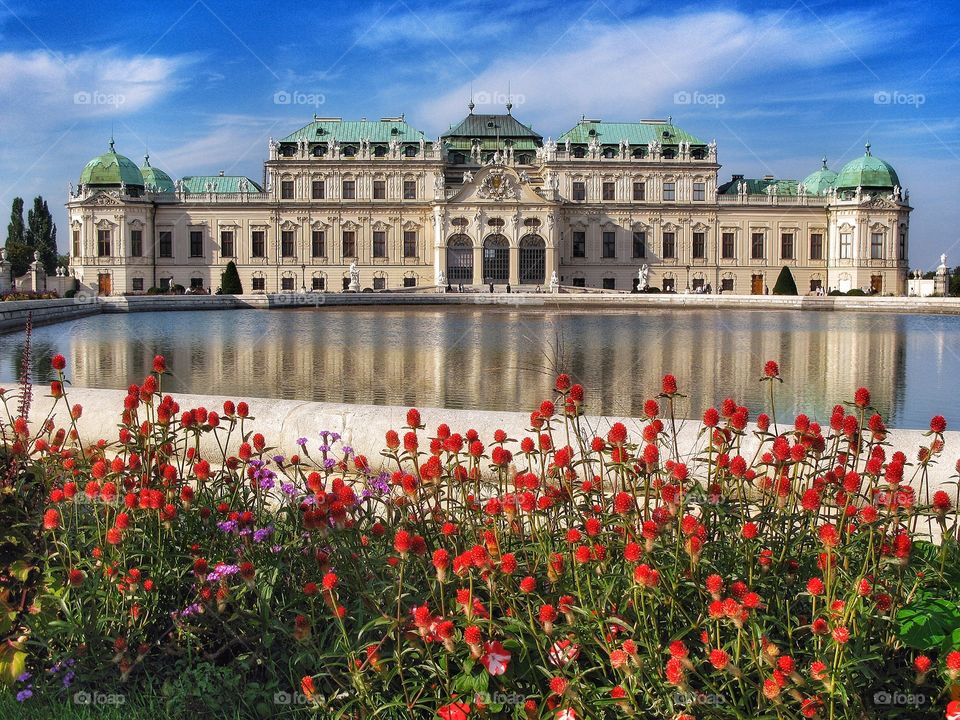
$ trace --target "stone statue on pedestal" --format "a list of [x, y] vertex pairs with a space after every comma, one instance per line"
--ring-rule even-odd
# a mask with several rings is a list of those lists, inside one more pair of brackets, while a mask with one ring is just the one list
[[556, 294], [559, 292], [559, 279], [556, 271], [554, 270], [551, 275], [549, 283], [549, 288], [551, 293]]
[[352, 292], [360, 292], [360, 273], [354, 260], [349, 267], [350, 282], [348, 288]]
[[649, 279], [650, 269], [648, 263], [641, 266], [638, 272], [638, 289], [643, 291], [649, 288]]

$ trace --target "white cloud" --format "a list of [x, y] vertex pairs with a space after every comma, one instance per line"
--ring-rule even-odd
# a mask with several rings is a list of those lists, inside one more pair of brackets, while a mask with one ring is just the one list
[[178, 86], [182, 79], [181, 71], [194, 61], [188, 56], [167, 57], [153, 56], [125, 56], [113, 50], [59, 55], [42, 51], [0, 53], [0, 122], [11, 131], [45, 130], [52, 125], [62, 126], [64, 122], [111, 115], [124, 116], [143, 110], [167, 95]]
[[[613, 120], [635, 120], [655, 114], [682, 114], [685, 106], [674, 104], [674, 92], [715, 93], [738, 82], [759, 77], [778, 78], [779, 85], [789, 85], [795, 73], [846, 63], [873, 80], [867, 53], [874, 50], [870, 39], [881, 35], [895, 38], [899, 31], [888, 22], [863, 13], [830, 16], [829, 27], [812, 14], [799, 10], [790, 13], [753, 16], [733, 11], [715, 11], [615, 22], [580, 21], [566, 33], [556, 33], [553, 46], [541, 42], [512, 52], [502, 47], [492, 57], [498, 58], [472, 80], [474, 93], [503, 94], [509, 81], [522, 103], [515, 102], [514, 113], [536, 126], [553, 126], [563, 117], [571, 125], [581, 113]], [[420, 115], [436, 122], [463, 115], [464, 98], [470, 94], [468, 80], [438, 98], [424, 102]], [[502, 103], [488, 109], [502, 113]], [[750, 97], [748, 103], [762, 102], [762, 98]]]

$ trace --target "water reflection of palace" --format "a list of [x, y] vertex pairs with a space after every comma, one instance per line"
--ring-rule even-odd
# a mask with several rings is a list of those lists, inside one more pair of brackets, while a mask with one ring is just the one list
[[331, 402], [516, 410], [532, 409], [550, 395], [554, 373], [561, 368], [586, 386], [590, 413], [640, 416], [644, 399], [658, 393], [660, 377], [669, 371], [677, 376], [688, 399], [677, 403], [679, 416], [699, 415], [703, 408], [730, 395], [756, 412], [767, 405], [766, 389], [758, 382], [765, 359], [778, 359], [786, 381], [777, 390], [778, 411], [783, 419], [800, 409], [825, 416], [834, 403], [851, 398], [858, 385], [869, 385], [876, 407], [893, 419], [903, 410], [907, 343], [904, 316], [873, 314], [721, 313], [700, 311], [590, 314], [519, 311], [497, 308], [458, 310], [379, 310], [260, 311], [193, 314], [183, 322], [161, 316], [111, 316], [51, 344], [69, 357], [73, 383], [82, 386], [123, 388], [148, 373], [154, 354], [163, 353], [174, 373], [164, 386], [171, 391], [254, 397], [278, 397]]

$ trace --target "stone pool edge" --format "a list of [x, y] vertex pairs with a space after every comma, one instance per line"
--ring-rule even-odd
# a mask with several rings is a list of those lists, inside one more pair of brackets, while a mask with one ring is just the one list
[[732, 295], [580, 293], [478, 293], [452, 294], [419, 291], [415, 292], [353, 293], [292, 293], [245, 295], [95, 297], [85, 295], [70, 299], [8, 301], [0, 303], [0, 334], [23, 330], [29, 312], [34, 325], [50, 324], [103, 313], [114, 313], [233, 309], [275, 309], [296, 307], [443, 306], [500, 306], [504, 308], [574, 308], [601, 307], [649, 309], [661, 308], [844, 311], [960, 315], [960, 298], [768, 296]]

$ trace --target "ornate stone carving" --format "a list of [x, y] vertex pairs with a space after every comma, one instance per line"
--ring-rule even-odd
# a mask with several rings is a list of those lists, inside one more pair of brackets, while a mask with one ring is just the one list
[[518, 188], [511, 178], [509, 173], [500, 168], [493, 168], [482, 180], [477, 191], [478, 196], [485, 199], [498, 200], [518, 199]]

